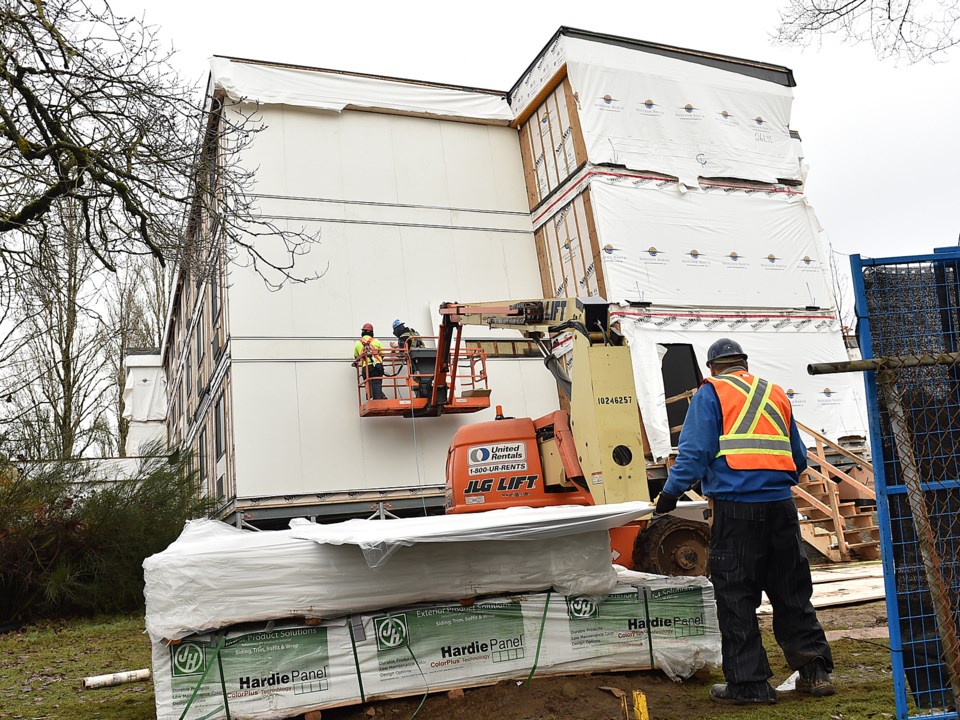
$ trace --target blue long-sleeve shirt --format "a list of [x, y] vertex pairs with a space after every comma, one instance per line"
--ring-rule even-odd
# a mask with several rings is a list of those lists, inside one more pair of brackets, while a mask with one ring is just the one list
[[797, 472], [774, 470], [735, 470], [730, 468], [725, 458], [716, 456], [719, 449], [719, 439], [722, 432], [722, 411], [717, 393], [710, 383], [704, 383], [691, 399], [679, 440], [678, 455], [675, 465], [671, 468], [663, 491], [678, 497], [702, 478], [702, 493], [708, 497], [743, 502], [768, 502], [789, 499], [792, 495], [791, 487], [798, 482], [798, 475], [807, 468], [806, 449], [800, 437], [796, 423], [791, 414], [790, 435], [792, 453]]

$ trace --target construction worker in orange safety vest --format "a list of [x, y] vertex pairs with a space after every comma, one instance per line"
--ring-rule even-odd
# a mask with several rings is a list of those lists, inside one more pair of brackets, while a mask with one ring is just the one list
[[708, 348], [706, 363], [711, 373], [692, 397], [681, 431], [676, 461], [656, 502], [656, 516], [674, 511], [680, 496], [699, 480], [712, 508], [712, 526], [708, 565], [717, 605], [725, 683], [712, 686], [709, 695], [716, 702], [732, 704], [776, 704], [778, 695], [768, 681], [772, 674], [755, 614], [764, 591], [772, 602], [774, 634], [790, 667], [799, 672], [795, 686], [797, 692], [823, 698], [836, 692], [829, 673], [834, 669], [831, 651], [811, 602], [812, 584], [810, 569], [801, 538], [799, 520], [792, 489], [807, 468], [806, 451], [786, 393], [777, 385], [749, 373], [746, 354], [738, 342], [723, 337]]
[[354, 349], [355, 362], [361, 369], [363, 378], [366, 382], [368, 399], [375, 400], [384, 400], [388, 399], [382, 390], [382, 379], [384, 375], [384, 371], [381, 354], [383, 347], [382, 343], [374, 337], [372, 324], [367, 323], [362, 326], [360, 338], [355, 344]]

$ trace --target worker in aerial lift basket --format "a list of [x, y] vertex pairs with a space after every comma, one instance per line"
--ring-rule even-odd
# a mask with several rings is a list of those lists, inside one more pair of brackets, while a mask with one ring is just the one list
[[425, 363], [424, 358], [415, 353], [410, 353], [411, 350], [425, 348], [425, 344], [420, 335], [415, 329], [408, 327], [401, 319], [396, 319], [393, 323], [393, 334], [397, 337], [397, 342], [391, 342], [391, 346], [407, 352], [409, 360], [409, 372], [414, 383], [413, 388], [413, 394], [419, 398], [429, 398], [432, 385], [432, 372], [436, 363]]
[[382, 390], [382, 379], [384, 372], [381, 353], [383, 346], [381, 342], [373, 336], [373, 326], [369, 322], [362, 326], [360, 339], [355, 343], [354, 350], [355, 363], [359, 363], [367, 388], [367, 398], [375, 400], [384, 400], [388, 399]]
[[812, 584], [809, 564], [801, 540], [798, 516], [791, 489], [807, 466], [806, 455], [787, 396], [781, 387], [748, 373], [747, 356], [738, 343], [724, 337], [710, 346], [706, 363], [711, 373], [692, 398], [679, 439], [678, 457], [656, 502], [657, 515], [675, 510], [679, 497], [701, 478], [703, 493], [711, 499], [712, 521], [709, 568], [715, 591], [722, 644], [722, 665], [726, 683], [711, 686], [710, 698], [719, 702], [738, 704], [773, 704], [778, 696], [768, 681], [772, 674], [762, 642], [756, 614], [764, 590], [773, 606], [773, 631], [790, 667], [799, 672], [795, 690], [818, 697], [835, 693], [829, 673], [833, 670], [832, 654], [811, 602]]
[[416, 348], [421, 348], [425, 347], [424, 343], [417, 331], [407, 326], [400, 319], [396, 319], [393, 323], [393, 333], [397, 338], [397, 342], [391, 342], [392, 347], [403, 349]]

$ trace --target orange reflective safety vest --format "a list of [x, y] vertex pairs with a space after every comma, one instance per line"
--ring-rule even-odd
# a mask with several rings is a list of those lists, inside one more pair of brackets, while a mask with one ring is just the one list
[[790, 440], [791, 406], [785, 393], [779, 386], [740, 370], [735, 370], [705, 380], [714, 387], [720, 402], [723, 417], [717, 457], [724, 457], [730, 468], [737, 470], [769, 470], [796, 471]]
[[382, 359], [380, 353], [383, 347], [382, 343], [377, 339], [369, 335], [365, 335], [355, 343], [354, 354], [354, 358], [361, 358], [360, 364], [363, 366], [374, 364], [382, 364]]

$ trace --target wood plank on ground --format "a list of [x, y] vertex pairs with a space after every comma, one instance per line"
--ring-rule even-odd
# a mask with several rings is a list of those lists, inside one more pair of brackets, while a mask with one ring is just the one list
[[[885, 595], [883, 580], [882, 576], [862, 578], [843, 582], [831, 582], [815, 584], [811, 602], [815, 608], [861, 603], [883, 599]], [[760, 615], [772, 613], [772, 607], [764, 594], [762, 603], [757, 611]]]
[[845, 564], [830, 566], [820, 566], [812, 569], [811, 576], [814, 584], [843, 582], [867, 578], [883, 578], [883, 568], [881, 562], [871, 562], [869, 563]]

